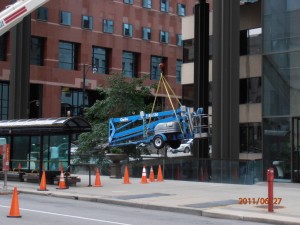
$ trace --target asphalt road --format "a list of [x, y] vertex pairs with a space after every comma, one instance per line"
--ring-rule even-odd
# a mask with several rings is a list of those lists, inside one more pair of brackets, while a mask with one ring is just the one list
[[122, 206], [112, 205], [97, 203], [45, 196], [41, 196], [25, 194], [19, 194], [18, 199], [21, 218], [7, 218], [11, 205], [12, 195], [0, 195], [0, 218], [1, 224], [10, 225], [92, 225], [96, 224], [105, 225], [111, 224], [120, 225], [183, 225], [187, 224], [192, 225], [207, 224], [211, 225], [216, 224], [222, 224], [227, 225], [235, 224], [256, 225], [260, 223], [255, 223], [232, 220], [228, 220], [209, 218], [184, 214], [134, 208]]

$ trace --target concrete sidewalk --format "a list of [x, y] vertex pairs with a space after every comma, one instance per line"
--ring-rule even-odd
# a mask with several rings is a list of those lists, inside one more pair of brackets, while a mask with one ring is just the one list
[[[140, 184], [141, 179], [134, 178], [130, 178], [131, 184], [122, 184], [124, 179], [112, 179], [106, 176], [101, 176], [102, 187], [89, 187], [89, 177], [86, 175], [78, 175], [82, 181], [75, 186], [68, 189], [56, 189], [57, 185], [47, 185], [48, 191], [38, 191], [39, 184], [23, 182], [16, 182], [8, 181], [8, 190], [12, 190], [16, 186], [19, 192], [34, 194], [45, 195], [89, 201], [106, 203], [150, 209], [162, 210], [210, 217], [269, 223], [272, 224], [300, 224], [300, 203], [298, 202], [300, 198], [300, 184], [288, 183], [274, 183], [274, 198], [281, 199], [280, 204], [274, 205], [274, 212], [268, 212], [267, 204], [260, 204], [268, 197], [267, 188], [267, 183], [263, 182], [252, 185], [241, 185], [180, 181], [166, 180], [162, 182], [154, 182], [146, 184]], [[239, 204], [240, 198], [245, 199], [245, 204]], [[91, 176], [91, 183], [94, 184], [95, 176]], [[0, 187], [0, 192], [4, 190]]]

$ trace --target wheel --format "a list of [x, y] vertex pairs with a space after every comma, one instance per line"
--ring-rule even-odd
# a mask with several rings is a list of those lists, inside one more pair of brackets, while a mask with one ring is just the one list
[[160, 149], [164, 147], [165, 143], [163, 139], [160, 135], [155, 135], [157, 136], [154, 136], [153, 140], [153, 144], [155, 148]]
[[190, 148], [189, 147], [185, 147], [184, 152], [185, 153], [189, 153], [190, 152]]
[[180, 147], [181, 141], [180, 140], [176, 140], [174, 141], [169, 141], [169, 146], [173, 149], [178, 149], [176, 148]]

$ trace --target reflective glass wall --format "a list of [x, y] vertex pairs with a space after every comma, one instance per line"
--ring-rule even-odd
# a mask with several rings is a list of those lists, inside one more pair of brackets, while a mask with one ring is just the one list
[[264, 171], [270, 167], [275, 167], [275, 179], [291, 180], [291, 138], [292, 134], [291, 127], [291, 118], [300, 115], [300, 31], [299, 27], [300, 15], [300, 1], [296, 0], [263, 0], [263, 32], [264, 36], [263, 43], [263, 127]]

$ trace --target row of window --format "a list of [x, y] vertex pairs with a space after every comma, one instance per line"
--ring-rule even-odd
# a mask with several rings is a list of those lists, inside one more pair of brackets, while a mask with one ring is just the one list
[[[61, 41], [59, 41], [59, 68], [70, 70], [78, 70], [78, 59], [79, 49], [80, 45], [76, 43]], [[93, 45], [92, 50], [93, 67], [97, 69], [96, 73], [101, 74], [109, 74], [109, 62], [112, 58], [112, 49], [94, 46]], [[131, 77], [138, 77], [138, 63], [141, 62], [141, 54], [127, 51], [123, 51], [122, 56], [122, 72], [124, 76]], [[44, 60], [43, 55], [43, 51], [45, 43], [45, 39], [38, 37], [31, 37], [31, 64], [36, 65], [42, 66]], [[158, 56], [151, 56], [150, 79], [154, 80], [158, 80], [160, 77], [160, 72], [159, 64], [162, 62], [167, 64], [167, 58]], [[176, 79], [179, 83], [181, 80], [181, 67], [182, 61], [177, 59], [176, 64]]]
[[[67, 26], [71, 26], [72, 16], [71, 12], [61, 11], [60, 14], [60, 24]], [[103, 32], [106, 33], [111, 33], [111, 35], [114, 31], [114, 20], [103, 19]], [[82, 18], [82, 28], [92, 30], [93, 28], [93, 17], [91, 16], [83, 15]], [[133, 37], [133, 25], [129, 23], [123, 23], [123, 36], [128, 37]], [[48, 19], [48, 12], [47, 8], [43, 7], [38, 8], [37, 17], [38, 20], [47, 21]], [[151, 36], [152, 31], [150, 27], [143, 27], [141, 33], [143, 41], [144, 40], [152, 40], [152, 34]], [[159, 34], [159, 42], [164, 43], [168, 44], [169, 42], [169, 32], [161, 30]], [[182, 35], [177, 33], [176, 38], [176, 45], [181, 46], [182, 46]]]

